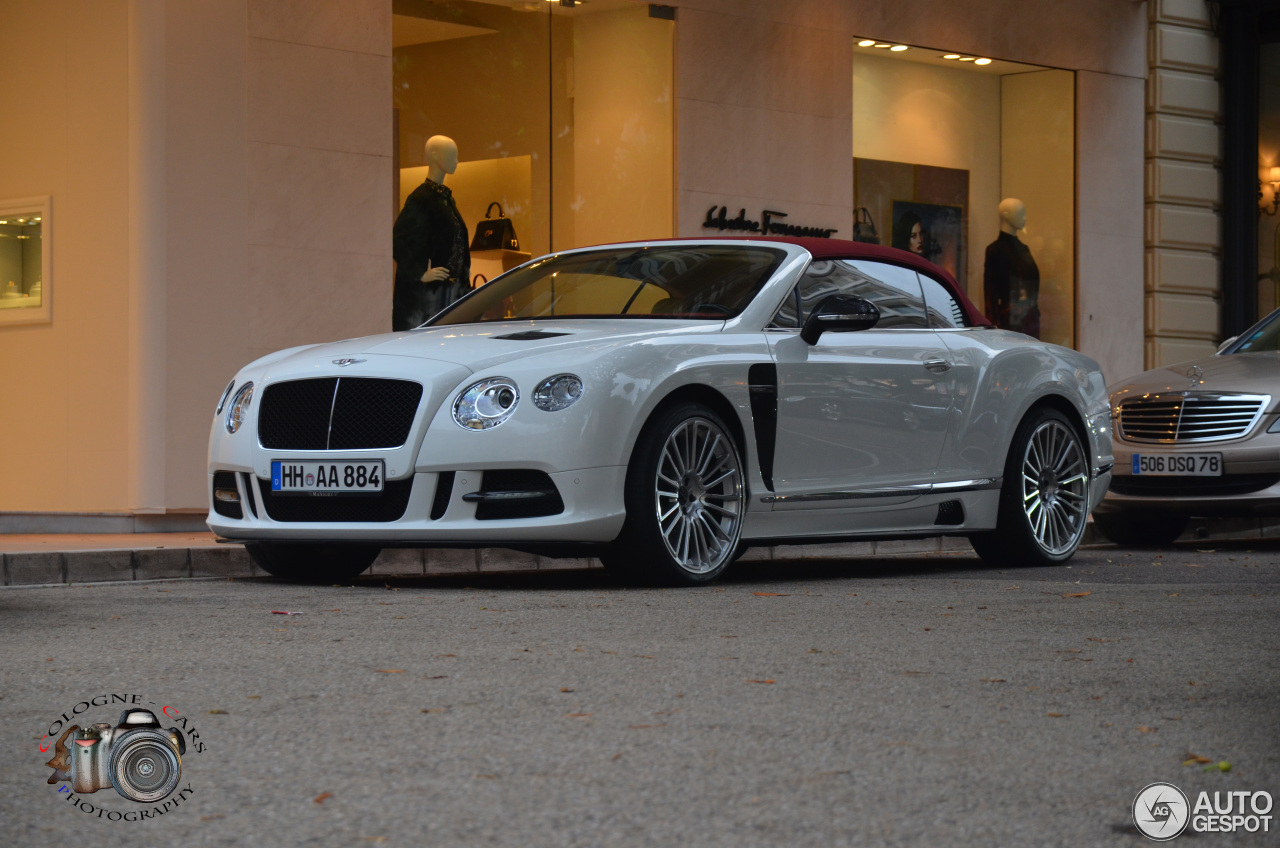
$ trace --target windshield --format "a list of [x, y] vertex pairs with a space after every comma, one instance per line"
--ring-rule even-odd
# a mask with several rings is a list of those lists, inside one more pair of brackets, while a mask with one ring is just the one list
[[462, 299], [428, 323], [436, 326], [516, 319], [605, 317], [722, 320], [738, 315], [754, 297], [785, 256], [785, 251], [768, 247], [716, 245], [669, 246], [616, 248], [546, 257], [501, 276]]
[[1244, 333], [1227, 349], [1222, 352], [1228, 354], [1247, 353], [1272, 352], [1280, 351], [1280, 308], [1256, 324]]

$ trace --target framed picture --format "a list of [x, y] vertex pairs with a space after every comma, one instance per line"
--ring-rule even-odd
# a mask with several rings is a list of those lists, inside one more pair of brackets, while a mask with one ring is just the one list
[[894, 200], [892, 204], [892, 246], [914, 253], [947, 270], [958, 280], [963, 280], [966, 261], [964, 254], [964, 208], [956, 205], [928, 203], [911, 200]]

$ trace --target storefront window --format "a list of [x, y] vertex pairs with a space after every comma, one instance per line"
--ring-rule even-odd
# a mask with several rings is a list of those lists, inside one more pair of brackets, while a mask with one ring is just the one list
[[1066, 346], [1073, 346], [1075, 330], [1074, 73], [870, 39], [855, 39], [853, 66], [853, 130], [855, 238], [913, 251], [952, 273], [967, 293], [996, 324]]
[[48, 257], [46, 239], [48, 208], [47, 199], [0, 202], [0, 324], [41, 322], [49, 320], [48, 297], [45, 278]]
[[1264, 316], [1280, 306], [1280, 215], [1277, 211], [1280, 207], [1280, 42], [1261, 44], [1259, 55], [1259, 184], [1261, 210], [1258, 216], [1257, 249], [1258, 287], [1258, 317]]
[[457, 170], [443, 178], [466, 229], [470, 266], [466, 285], [481, 284], [533, 256], [561, 249], [615, 241], [670, 237], [673, 233], [673, 21], [651, 12], [650, 4], [619, 0], [597, 0], [574, 7], [541, 0], [393, 0], [394, 102], [397, 113], [398, 208], [429, 177], [428, 140], [445, 135], [457, 145]]

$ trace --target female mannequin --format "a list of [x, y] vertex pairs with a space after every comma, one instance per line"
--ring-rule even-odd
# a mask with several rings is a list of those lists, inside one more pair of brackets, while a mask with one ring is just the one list
[[1017, 237], [1017, 232], [1026, 227], [1026, 208], [1023, 202], [1015, 198], [1005, 198], [999, 205], [1001, 235], [986, 248], [984, 272], [984, 294], [986, 315], [999, 327], [1038, 337], [1040, 330], [1040, 316], [1038, 305], [1040, 278], [1038, 268], [1028, 248]]
[[467, 228], [458, 211], [449, 188], [444, 186], [445, 176], [456, 171], [458, 163], [457, 145], [450, 138], [436, 134], [427, 140], [425, 149], [428, 171], [426, 181], [409, 195], [393, 229], [393, 255], [396, 262], [396, 273], [393, 300], [393, 331], [401, 331], [417, 327], [469, 291], [470, 265]]

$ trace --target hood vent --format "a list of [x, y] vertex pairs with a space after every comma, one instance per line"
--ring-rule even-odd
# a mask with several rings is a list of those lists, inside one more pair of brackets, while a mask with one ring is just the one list
[[499, 339], [521, 341], [530, 341], [551, 338], [568, 335], [570, 333], [560, 332], [555, 332], [540, 330], [529, 330], [503, 335], [493, 336], [494, 339]]

